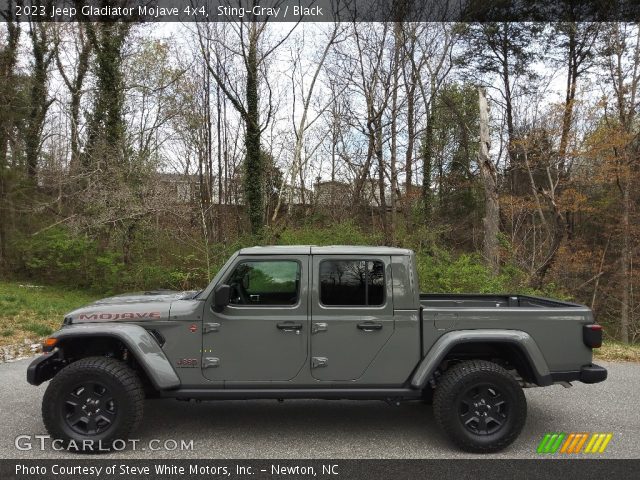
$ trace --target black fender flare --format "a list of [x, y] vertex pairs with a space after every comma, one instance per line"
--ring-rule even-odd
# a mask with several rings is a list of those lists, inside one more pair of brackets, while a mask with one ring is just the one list
[[[155, 388], [159, 390], [166, 390], [178, 388], [181, 383], [179, 378], [157, 341], [147, 330], [140, 326], [132, 324], [85, 324], [66, 326], [49, 337], [57, 339], [59, 344], [63, 344], [65, 340], [88, 339], [95, 337], [107, 337], [114, 338], [123, 343], [144, 371]], [[37, 357], [29, 366], [27, 372], [27, 381], [33, 385], [38, 385], [52, 378], [56, 372], [55, 363], [61, 361], [57, 351]]]
[[487, 329], [485, 330], [461, 330], [449, 332], [440, 337], [431, 348], [412, 375], [410, 382], [411, 387], [417, 389], [423, 389], [435, 371], [453, 347], [466, 343], [506, 343], [516, 346], [526, 359], [535, 378], [535, 383], [540, 386], [547, 386], [552, 384], [553, 380], [546, 361], [534, 339], [527, 332], [516, 330]]

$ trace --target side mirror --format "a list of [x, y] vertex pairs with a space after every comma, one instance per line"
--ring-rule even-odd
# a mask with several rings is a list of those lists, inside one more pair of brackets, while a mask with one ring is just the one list
[[213, 302], [214, 310], [218, 312], [222, 311], [230, 302], [231, 288], [228, 284], [221, 284], [216, 287], [214, 291], [214, 300]]

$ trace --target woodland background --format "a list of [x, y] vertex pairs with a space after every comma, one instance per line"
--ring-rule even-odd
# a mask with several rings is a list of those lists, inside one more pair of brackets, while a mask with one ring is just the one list
[[201, 289], [233, 250], [253, 244], [384, 244], [412, 248], [418, 253], [421, 288], [429, 292], [497, 292], [532, 293], [573, 299], [591, 306], [610, 336], [628, 344], [640, 338], [638, 210], [640, 199], [638, 88], [640, 80], [640, 38], [638, 25], [622, 23], [411, 23], [399, 18], [390, 23], [278, 24], [251, 21], [208, 24], [32, 23], [6, 18], [0, 25], [0, 272], [3, 278], [73, 287], [103, 294], [143, 288]]

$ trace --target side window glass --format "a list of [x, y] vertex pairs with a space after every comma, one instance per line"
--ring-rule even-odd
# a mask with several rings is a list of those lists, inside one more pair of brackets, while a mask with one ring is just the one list
[[379, 306], [384, 304], [384, 264], [380, 261], [332, 260], [320, 262], [319, 274], [320, 284], [320, 300], [322, 304], [329, 306]]
[[236, 305], [279, 306], [294, 305], [298, 303], [300, 279], [300, 266], [298, 262], [289, 260], [281, 261], [247, 261], [239, 263], [227, 281], [231, 288], [231, 304]]
[[377, 306], [383, 305], [385, 296], [384, 277], [384, 264], [379, 261], [367, 261], [368, 273], [368, 305]]

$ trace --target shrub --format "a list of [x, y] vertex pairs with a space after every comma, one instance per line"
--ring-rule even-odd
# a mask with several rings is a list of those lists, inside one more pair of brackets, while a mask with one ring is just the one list
[[33, 236], [25, 236], [15, 243], [15, 247], [19, 256], [20, 268], [27, 277], [36, 278], [40, 281], [59, 281], [63, 279], [68, 279], [66, 283], [71, 283], [84, 287], [88, 286], [89, 277], [87, 268], [95, 258], [96, 246], [95, 242], [83, 236], [73, 236], [67, 230], [58, 227], [50, 229]]
[[315, 222], [307, 223], [300, 227], [286, 229], [277, 234], [271, 231], [264, 240], [271, 240], [264, 243], [271, 243], [283, 245], [317, 245], [321, 246], [332, 245], [378, 245], [382, 244], [383, 239], [381, 234], [367, 232], [357, 225], [351, 220], [347, 220], [342, 222], [328, 225], [322, 225]]
[[90, 269], [91, 287], [94, 289], [110, 292], [117, 291], [121, 285], [128, 284], [127, 279], [127, 275], [124, 275], [125, 271], [125, 266], [121, 259], [121, 255], [107, 251], [95, 256], [95, 257]]
[[428, 293], [504, 293], [540, 295], [565, 298], [554, 284], [547, 285], [544, 291], [538, 291], [528, 286], [526, 282], [526, 274], [512, 265], [508, 264], [502, 267], [500, 274], [494, 275], [485, 265], [481, 257], [476, 254], [461, 254], [456, 257], [446, 250], [436, 248], [432, 248], [427, 251], [418, 251], [417, 266], [420, 283], [421, 291]]
[[[124, 264], [120, 251], [85, 236], [74, 234], [62, 227], [51, 228], [34, 236], [23, 237], [14, 247], [19, 253], [20, 263], [19, 276], [37, 279], [38, 283], [49, 283], [93, 290], [102, 294], [110, 294], [134, 290], [165, 288], [178, 290], [203, 288], [234, 251], [248, 246], [269, 244], [292, 245], [383, 245], [383, 236], [381, 232], [359, 226], [353, 219], [335, 223], [320, 217], [315, 217], [299, 226], [271, 227], [264, 230], [261, 237], [243, 235], [231, 242], [209, 244], [208, 266], [205, 252], [195, 243], [191, 245], [179, 244], [156, 230], [150, 229], [135, 239], [131, 263]], [[554, 284], [547, 284], [541, 292], [527, 287], [525, 274], [513, 264], [502, 265], [500, 275], [493, 275], [478, 254], [469, 253], [455, 254], [441, 247], [446, 230], [442, 227], [434, 228], [423, 223], [417, 223], [413, 226], [398, 222], [395, 233], [396, 245], [416, 250], [421, 291], [429, 293], [521, 293], [567, 298]], [[19, 310], [19, 306], [8, 297], [0, 300], [7, 310]]]

